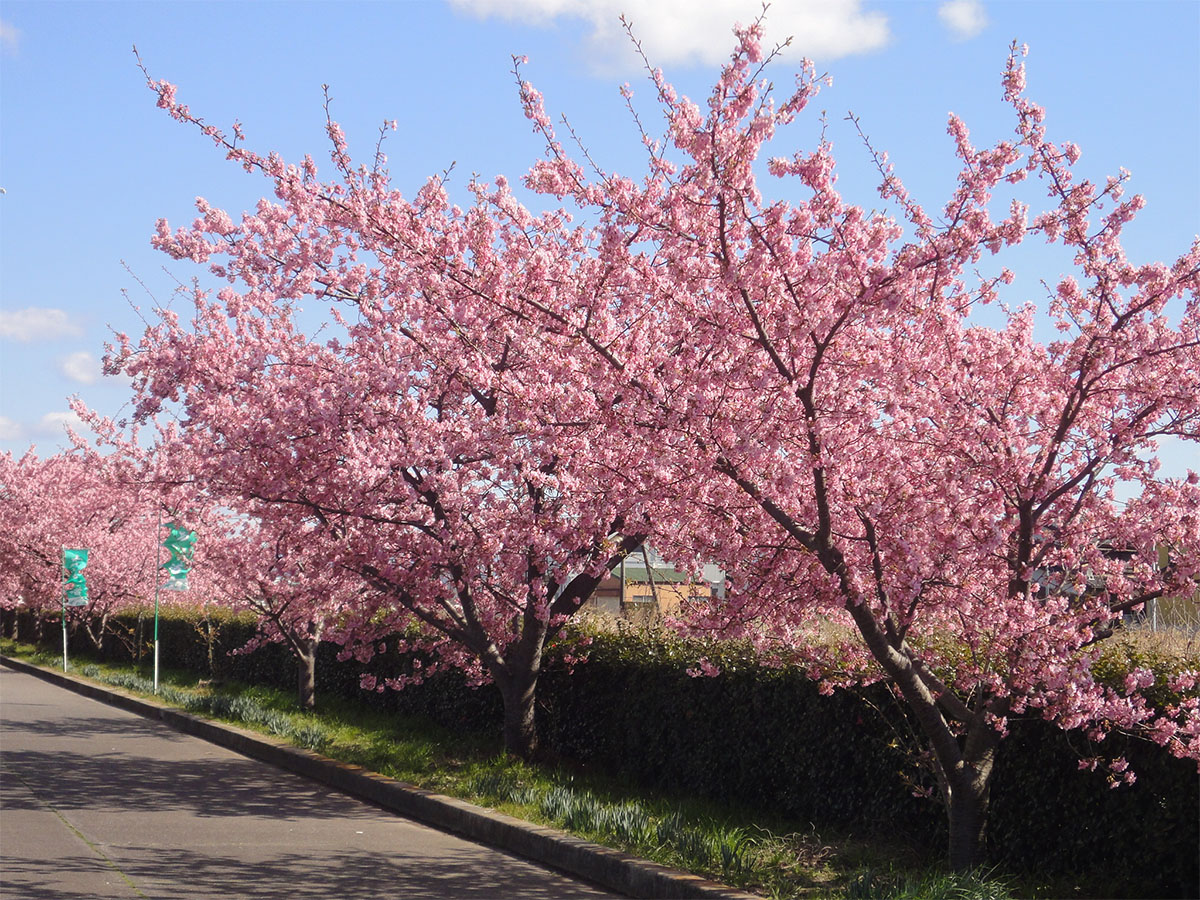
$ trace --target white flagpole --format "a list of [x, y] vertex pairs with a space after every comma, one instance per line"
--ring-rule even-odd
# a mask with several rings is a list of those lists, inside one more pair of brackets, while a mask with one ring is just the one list
[[66, 599], [67, 587], [65, 557], [65, 545], [60, 545], [60, 564], [62, 568], [61, 578], [62, 582], [61, 600], [62, 606], [62, 636], [63, 658], [63, 670], [65, 674], [68, 669], [68, 655], [67, 641], [68, 639], [66, 617]]
[[158, 694], [159, 676], [159, 595], [161, 576], [161, 551], [162, 547], [161, 534], [161, 509], [159, 507], [155, 534], [156, 548], [156, 564], [154, 573], [155, 593], [154, 622], [154, 659], [153, 690], [154, 694]]

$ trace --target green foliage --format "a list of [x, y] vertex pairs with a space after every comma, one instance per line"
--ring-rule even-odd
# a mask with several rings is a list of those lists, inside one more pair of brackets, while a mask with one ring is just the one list
[[880, 873], [873, 870], [865, 870], [854, 877], [839, 896], [849, 900], [1007, 900], [1014, 895], [1005, 881], [992, 878], [985, 873], [964, 874], [960, 873], [934, 874], [918, 877], [890, 872]]
[[1171, 690], [1168, 684], [1169, 679], [1187, 670], [1197, 670], [1197, 661], [1192, 643], [1176, 633], [1124, 632], [1104, 643], [1098, 657], [1092, 666], [1092, 671], [1098, 681], [1123, 693], [1125, 676], [1134, 670], [1145, 669], [1154, 673], [1156, 683], [1141, 691], [1150, 702], [1159, 707], [1179, 703], [1182, 698], [1179, 693]]
[[[287, 713], [260, 702], [253, 696], [239, 691], [228, 693], [221, 691], [179, 689], [167, 684], [160, 684], [157, 696], [166, 703], [180, 707], [189, 712], [215, 717], [250, 726], [290, 741], [300, 746], [318, 750], [326, 746], [330, 740], [327, 730], [319, 724], [298, 713]], [[108, 671], [92, 663], [81, 668], [79, 673], [107, 684], [147, 695], [154, 695], [153, 680], [130, 672]]]
[[527, 785], [512, 770], [493, 770], [480, 773], [468, 783], [469, 790], [481, 799], [495, 804], [510, 803], [535, 809], [543, 819], [566, 830], [632, 849], [657, 848], [657, 858], [694, 870], [718, 873], [726, 879], [740, 881], [752, 870], [750, 833], [744, 828], [731, 826], [714, 819], [696, 820], [675, 809], [666, 814], [657, 813], [638, 801], [608, 799], [568, 783], [555, 783], [549, 786]]

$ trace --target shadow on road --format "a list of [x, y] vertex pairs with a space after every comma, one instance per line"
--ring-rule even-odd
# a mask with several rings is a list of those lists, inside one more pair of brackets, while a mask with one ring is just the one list
[[114, 812], [147, 810], [183, 812], [196, 817], [352, 817], [370, 814], [369, 808], [294, 776], [281, 776], [246, 758], [159, 761], [115, 751], [105, 751], [100, 743], [95, 754], [4, 749], [4, 766], [22, 777], [40, 800], [62, 811], [87, 809]]
[[[185, 850], [162, 851], [144, 860], [126, 861], [122, 869], [146, 896], [158, 898], [200, 898], [231, 897], [264, 900], [291, 898], [298, 900], [373, 900], [384, 897], [418, 900], [517, 898], [524, 900], [551, 900], [602, 896], [595, 891], [558, 880], [541, 885], [532, 881], [526, 872], [506, 878], [509, 869], [481, 859], [423, 861], [408, 867], [370, 855], [282, 853], [269, 860], [251, 862], [236, 856]], [[15, 860], [4, 872], [5, 895], [33, 900], [70, 900], [97, 895], [63, 893], [61, 887], [46, 887], [46, 871], [40, 866]], [[81, 872], [93, 870], [90, 862], [62, 860], [63, 874], [69, 874], [73, 865]], [[114, 896], [132, 896], [131, 891]], [[121, 879], [114, 871], [113, 881]], [[171, 873], [169, 882], [163, 873]]]

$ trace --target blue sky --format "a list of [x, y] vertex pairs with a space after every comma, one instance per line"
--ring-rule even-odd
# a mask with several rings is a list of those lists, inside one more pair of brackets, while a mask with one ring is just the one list
[[[110, 328], [137, 333], [139, 311], [169, 297], [174, 285], [205, 273], [150, 250], [149, 239], [159, 216], [179, 225], [192, 220], [196, 195], [237, 214], [253, 206], [268, 185], [225, 162], [204, 138], [158, 111], [130, 52], [135, 43], [152, 76], [177, 83], [181, 100], [215, 125], [241, 120], [254, 148], [327, 160], [321, 85], [329, 83], [334, 112], [360, 156], [369, 158], [381, 121], [399, 120], [387, 146], [393, 178], [407, 194], [454, 161], [460, 189], [471, 173], [521, 175], [542, 149], [519, 110], [510, 56], [528, 55], [526, 74], [545, 94], [552, 113], [565, 112], [601, 163], [612, 169], [640, 172], [640, 147], [617, 90], [627, 80], [646, 103], [651, 96], [616, 19], [626, 9], [650, 57], [687, 95], [702, 97], [732, 45], [731, 24], [752, 19], [761, 5], [750, 0], [456, 0], [452, 2], [70, 2], [6, 0], [0, 10], [0, 262], [0, 451], [52, 453], [62, 444], [68, 396], [77, 394], [100, 412], [119, 414], [129, 392], [119, 380], [100, 377], [98, 361]], [[1012, 123], [998, 83], [1010, 40], [1029, 44], [1028, 93], [1047, 108], [1051, 136], [1083, 147], [1082, 174], [1097, 180], [1123, 166], [1133, 173], [1131, 189], [1147, 196], [1148, 206], [1128, 233], [1127, 248], [1135, 261], [1177, 257], [1200, 231], [1200, 3], [1195, 0], [1051, 0], [1047, 2], [775, 0], [767, 17], [768, 39], [795, 38], [772, 74], [781, 87], [790, 83], [797, 56], [808, 55], [835, 79], [809, 110], [827, 109], [846, 196], [871, 207], [876, 179], [857, 139], [842, 120], [851, 109], [920, 201], [940, 207], [955, 169], [944, 122], [950, 110], [962, 115], [979, 144], [1010, 134]], [[820, 122], [809, 113], [774, 145], [773, 156], [813, 145]], [[1056, 277], [1058, 261], [1033, 254], [1019, 287]], [[1168, 471], [1199, 467], [1193, 447], [1173, 446]]]

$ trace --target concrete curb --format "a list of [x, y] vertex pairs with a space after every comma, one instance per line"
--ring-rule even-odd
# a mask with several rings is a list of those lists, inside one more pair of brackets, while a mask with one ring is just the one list
[[388, 810], [460, 836], [501, 849], [633, 898], [711, 898], [715, 900], [762, 900], [758, 896], [607, 848], [550, 828], [539, 826], [457, 799], [427, 791], [353, 765], [342, 763], [269, 737], [205, 719], [151, 701], [66, 674], [0, 655], [0, 664], [43, 679], [77, 693], [163, 723], [173, 728], [305, 777]]

